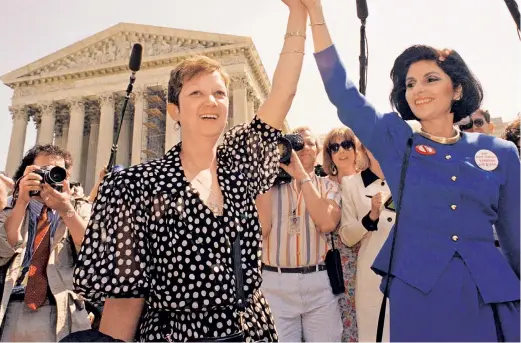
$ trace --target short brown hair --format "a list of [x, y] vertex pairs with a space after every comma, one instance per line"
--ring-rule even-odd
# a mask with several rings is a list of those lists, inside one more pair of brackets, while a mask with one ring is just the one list
[[206, 56], [194, 56], [183, 61], [172, 70], [170, 76], [168, 87], [168, 102], [179, 106], [179, 95], [183, 86], [184, 82], [191, 80], [194, 77], [202, 73], [211, 73], [218, 71], [221, 75], [225, 83], [227, 90], [230, 84], [230, 78], [229, 76], [219, 62]]
[[352, 130], [348, 127], [344, 127], [340, 128], [335, 128], [330, 131], [326, 136], [323, 143], [324, 147], [323, 156], [323, 168], [325, 172], [329, 175], [333, 175], [332, 169], [334, 163], [333, 162], [331, 153], [328, 148], [332, 141], [337, 138], [342, 138], [350, 140], [354, 143], [354, 149], [356, 156], [356, 166], [357, 170], [365, 170], [368, 166], [368, 159], [365, 153], [361, 148], [361, 144], [356, 136]]

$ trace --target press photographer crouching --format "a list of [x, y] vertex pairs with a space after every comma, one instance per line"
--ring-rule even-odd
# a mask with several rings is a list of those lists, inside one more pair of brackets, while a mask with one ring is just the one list
[[[287, 164], [281, 162], [280, 167], [291, 176], [290, 183], [280, 182], [264, 194], [257, 197], [257, 205], [263, 233], [263, 282], [261, 288], [272, 310], [280, 341], [293, 342], [302, 340], [302, 333], [306, 342], [323, 341], [331, 342], [340, 341], [343, 328], [340, 315], [337, 291], [333, 292], [333, 280], [329, 279], [325, 260], [330, 250], [330, 241], [327, 234], [335, 230], [339, 222], [341, 214], [340, 205], [341, 193], [338, 185], [329, 179], [317, 176], [314, 172], [317, 155], [320, 150], [317, 140], [308, 128], [304, 127], [293, 130], [302, 138], [303, 146], [297, 152], [294, 145]], [[342, 276], [337, 281], [343, 285]]]
[[15, 184], [12, 198], [8, 199], [10, 204], [0, 213], [0, 266], [6, 269], [0, 307], [1, 341], [57, 341], [72, 332], [90, 328], [91, 324], [83, 302], [72, 290], [72, 279], [75, 255], [82, 243], [91, 208], [90, 204], [84, 202], [75, 210], [71, 195], [68, 176], [72, 166], [72, 158], [70, 153], [54, 145], [37, 145], [27, 152], [14, 176]]

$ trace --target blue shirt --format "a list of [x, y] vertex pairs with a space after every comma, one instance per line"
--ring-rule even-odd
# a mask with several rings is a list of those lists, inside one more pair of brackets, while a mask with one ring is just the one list
[[[333, 45], [315, 56], [329, 99], [337, 107], [339, 119], [353, 131], [379, 162], [389, 184], [393, 197], [397, 204], [401, 168], [407, 140], [413, 135], [413, 142], [405, 184], [400, 219], [393, 260], [392, 275], [428, 294], [455, 254], [459, 254], [465, 262], [485, 303], [513, 301], [520, 299], [519, 281], [520, 265], [520, 163], [517, 149], [513, 143], [493, 137], [474, 133], [462, 133], [460, 140], [452, 145], [439, 144], [413, 132], [410, 126], [396, 113], [380, 114], [359, 92], [349, 78]], [[396, 229], [394, 227], [371, 268], [382, 276], [387, 275], [392, 241]], [[475, 157], [478, 150], [488, 150], [496, 155], [499, 163], [494, 170], [488, 171], [479, 167]], [[420, 154], [415, 148], [420, 145], [426, 145], [434, 149], [436, 153], [432, 155]], [[504, 256], [494, 245], [493, 225], [495, 226]]]

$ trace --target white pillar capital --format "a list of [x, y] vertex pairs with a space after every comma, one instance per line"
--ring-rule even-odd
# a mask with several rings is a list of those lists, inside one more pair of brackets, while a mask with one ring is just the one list
[[13, 120], [24, 120], [27, 122], [29, 118], [29, 114], [27, 108], [24, 106], [11, 106], [8, 108]]

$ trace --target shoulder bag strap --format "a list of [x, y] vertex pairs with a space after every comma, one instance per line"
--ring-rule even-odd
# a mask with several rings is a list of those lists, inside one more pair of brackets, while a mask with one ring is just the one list
[[246, 308], [246, 301], [244, 291], [244, 287], [243, 274], [241, 264], [241, 251], [240, 238], [240, 234], [238, 231], [237, 236], [233, 244], [234, 271], [236, 282], [236, 286], [237, 306], [239, 313], [241, 325], [241, 331], [242, 329], [242, 320], [243, 314]]
[[398, 203], [396, 209], [396, 222], [394, 226], [394, 233], [393, 235], [390, 253], [389, 264], [387, 269], [387, 273], [385, 285], [383, 298], [380, 310], [377, 329], [376, 342], [382, 342], [382, 338], [383, 334], [389, 288], [391, 277], [391, 269], [393, 258], [398, 226], [402, 204], [403, 198], [404, 185], [413, 141], [413, 134], [408, 138], [404, 157], [402, 163], [398, 193]]

